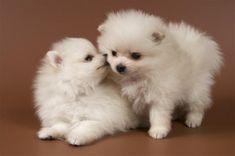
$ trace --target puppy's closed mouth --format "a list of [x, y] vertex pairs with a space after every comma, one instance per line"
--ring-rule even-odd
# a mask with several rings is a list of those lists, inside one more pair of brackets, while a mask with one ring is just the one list
[[105, 62], [105, 63], [97, 68], [97, 70], [98, 70], [104, 67], [106, 67], [110, 64], [107, 62]]

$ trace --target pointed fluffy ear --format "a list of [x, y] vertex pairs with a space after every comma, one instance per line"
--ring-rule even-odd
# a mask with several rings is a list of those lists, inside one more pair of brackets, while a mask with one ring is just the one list
[[100, 24], [102, 25], [99, 25], [97, 29], [100, 33], [104, 32], [104, 24]]
[[57, 68], [62, 64], [62, 60], [61, 55], [60, 57], [57, 51], [48, 51], [47, 53], [47, 57], [49, 61], [50, 65], [51, 65], [56, 68]]
[[160, 43], [165, 37], [165, 35], [163, 33], [159, 32], [154, 32], [153, 34], [152, 32], [152, 37], [154, 42], [159, 42]]

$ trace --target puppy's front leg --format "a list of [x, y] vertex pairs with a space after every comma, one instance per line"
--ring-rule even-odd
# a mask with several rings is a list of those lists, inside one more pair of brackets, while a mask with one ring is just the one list
[[151, 125], [149, 131], [148, 130], [149, 135], [155, 139], [161, 139], [165, 137], [166, 137], [169, 132], [171, 128], [171, 118], [172, 110], [173, 109], [169, 108], [169, 104], [167, 107], [165, 106], [164, 105], [167, 105], [166, 102], [163, 106], [161, 103], [156, 103], [152, 105], [150, 109], [150, 123]]

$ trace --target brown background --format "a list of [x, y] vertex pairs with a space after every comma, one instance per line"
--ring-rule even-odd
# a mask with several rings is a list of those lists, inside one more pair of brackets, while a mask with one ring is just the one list
[[[192, 1], [180, 0], [151, 0], [147, 1], [127, 0], [116, 1], [100, 0], [98, 1], [86, 0], [0, 0], [0, 156], [21, 155], [37, 156], [51, 155], [49, 156], [72, 155], [136, 155], [235, 155], [235, 87], [234, 83], [235, 65], [235, 3], [231, 0], [196, 0]], [[191, 24], [213, 36], [216, 41], [220, 44], [225, 58], [225, 65], [220, 75], [216, 78], [217, 82], [213, 90], [214, 106], [207, 114], [202, 127], [195, 129], [186, 128], [182, 123], [174, 122], [173, 129], [168, 137], [163, 140], [154, 140], [150, 138], [144, 130], [138, 130], [127, 133], [105, 138], [95, 143], [88, 146], [78, 147], [72, 147], [61, 141], [41, 141], [37, 139], [36, 134], [39, 127], [39, 123], [34, 113], [32, 101], [32, 91], [31, 86], [35, 71], [40, 59], [49, 48], [52, 43], [64, 37], [84, 37], [96, 44], [97, 26], [104, 20], [106, 12], [128, 8], [132, 8], [141, 9], [146, 11], [163, 17], [167, 20], [175, 21], [179, 21], [183, 20]]]

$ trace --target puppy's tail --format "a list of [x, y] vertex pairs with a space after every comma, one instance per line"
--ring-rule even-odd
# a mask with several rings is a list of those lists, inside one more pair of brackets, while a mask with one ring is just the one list
[[223, 64], [223, 57], [218, 44], [209, 36], [205, 33], [200, 31], [189, 25], [183, 22], [179, 23], [181, 24], [171, 23], [168, 25], [169, 31], [172, 35], [179, 46], [180, 49], [188, 55], [191, 56], [192, 60], [193, 61], [196, 68], [204, 69], [208, 71], [213, 75], [219, 72], [221, 67]]

